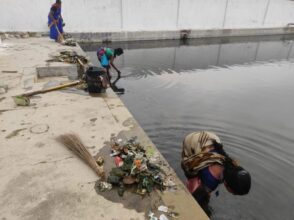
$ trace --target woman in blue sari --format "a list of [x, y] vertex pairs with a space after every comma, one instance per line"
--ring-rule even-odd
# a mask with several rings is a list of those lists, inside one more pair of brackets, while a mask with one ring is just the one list
[[61, 13], [61, 0], [56, 0], [56, 3], [52, 5], [48, 16], [48, 26], [50, 29], [50, 38], [55, 40], [57, 42], [61, 42], [64, 40], [63, 33], [63, 19]]

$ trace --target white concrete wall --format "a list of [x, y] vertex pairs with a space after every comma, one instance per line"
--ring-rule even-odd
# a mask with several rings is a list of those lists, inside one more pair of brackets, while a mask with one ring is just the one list
[[[66, 25], [65, 30], [68, 32], [106, 32], [129, 31], [163, 31], [170, 30], [193, 29], [207, 30], [212, 29], [231, 29], [275, 27], [284, 27], [289, 23], [294, 23], [294, 1], [290, 0], [82, 0], [64, 0], [63, 5], [63, 15]], [[55, 0], [0, 0], [0, 31], [35, 31], [39, 32], [48, 31], [47, 26], [47, 17], [50, 6]]]

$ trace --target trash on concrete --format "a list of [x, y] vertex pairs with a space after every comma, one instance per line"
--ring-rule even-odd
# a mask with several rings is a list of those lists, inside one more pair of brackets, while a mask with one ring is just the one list
[[166, 188], [166, 189], [170, 191], [174, 191], [177, 190], [177, 186], [175, 182], [174, 183], [174, 178], [172, 176], [168, 176], [164, 179], [163, 184]]
[[102, 156], [98, 156], [96, 160], [97, 165], [99, 166], [103, 166], [104, 162], [104, 158]]
[[112, 189], [112, 184], [108, 183], [104, 181], [98, 181], [100, 180], [96, 181], [95, 186], [96, 191], [99, 190], [101, 192], [107, 191]]
[[168, 216], [174, 218], [178, 218], [179, 217], [179, 213], [171, 211], [170, 210], [167, 214]]
[[74, 51], [61, 51], [59, 55], [56, 55], [52, 56], [52, 59], [46, 61], [49, 62], [63, 62], [67, 63], [76, 64], [80, 62], [84, 65], [88, 63], [88, 59], [85, 57], [81, 55], [79, 55]]
[[124, 177], [123, 178], [123, 183], [126, 185], [130, 185], [136, 182], [136, 179], [134, 177], [130, 176], [126, 176]]
[[[123, 159], [121, 157], [117, 156], [115, 156], [115, 163], [117, 167], [121, 167], [123, 164]], [[118, 155], [118, 154], [117, 153], [117, 155]]]
[[161, 214], [159, 218], [159, 220], [168, 220], [168, 218], [163, 214]]
[[49, 62], [63, 62], [67, 63], [76, 64], [77, 66], [78, 71], [78, 75], [79, 79], [84, 79], [85, 75], [85, 70], [89, 61], [87, 58], [81, 55], [79, 55], [74, 51], [61, 51], [59, 55], [55, 55], [51, 57], [53, 58], [46, 61]]
[[158, 207], [158, 211], [164, 212], [165, 213], [170, 217], [174, 218], [178, 218], [179, 214], [178, 213], [171, 210], [166, 206], [161, 205], [161, 206]]
[[124, 184], [120, 184], [118, 190], [117, 188], [118, 195], [122, 197], [126, 189], [125, 190]]
[[161, 211], [167, 213], [168, 211], [168, 207], [162, 205], [158, 207], [158, 211]]
[[30, 105], [30, 101], [29, 97], [18, 95], [20, 96], [14, 96], [13, 99], [14, 101], [17, 106], [28, 106]]
[[65, 39], [62, 43], [62, 44], [67, 46], [71, 46], [75, 47], [77, 44], [75, 40], [73, 39], [68, 38], [70, 39]]
[[149, 211], [148, 216], [149, 217], [151, 218], [148, 220], [158, 220], [158, 219], [155, 215], [154, 217], [155, 214], [153, 212]]
[[111, 140], [111, 149], [112, 153], [109, 155], [115, 158], [114, 159], [116, 167], [112, 168], [109, 174], [107, 181], [115, 186], [119, 186], [118, 193], [121, 196], [126, 188], [123, 186], [134, 186], [136, 193], [143, 196], [152, 192], [155, 188], [160, 190], [164, 190], [163, 179], [164, 181], [165, 176], [160, 167], [155, 164], [149, 162], [150, 158], [146, 155], [146, 151], [140, 143], [136, 141], [136, 138], [132, 138], [125, 142], [125, 143], [120, 140]]

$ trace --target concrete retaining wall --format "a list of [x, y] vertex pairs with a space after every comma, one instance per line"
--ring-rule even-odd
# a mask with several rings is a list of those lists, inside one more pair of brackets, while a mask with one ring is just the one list
[[[205, 30], [256, 29], [281, 28], [286, 27], [288, 23], [294, 23], [294, 1], [286, 0], [181, 0], [137, 0], [86, 0], [82, 1], [70, 0], [63, 1], [63, 16], [66, 24], [65, 31], [72, 33], [107, 33], [112, 32], [123, 33], [118, 37], [122, 40], [133, 39], [128, 35], [136, 35], [141, 32], [146, 35], [145, 31], [153, 33], [159, 31], [166, 33], [172, 31], [176, 32], [178, 37], [179, 30], [187, 29], [190, 30]], [[36, 0], [1, 0], [0, 5], [0, 32], [24, 31], [37, 32], [47, 32], [47, 17], [50, 6], [55, 0], [48, 0], [44, 1]], [[160, 35], [162, 39], [166, 37]], [[142, 39], [139, 35], [137, 38]]]

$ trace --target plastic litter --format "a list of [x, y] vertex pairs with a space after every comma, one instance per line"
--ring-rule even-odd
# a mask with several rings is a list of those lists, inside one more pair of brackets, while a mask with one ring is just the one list
[[168, 216], [174, 218], [178, 218], [179, 217], [179, 213], [171, 211], [170, 210], [167, 214]]
[[108, 191], [106, 190], [111, 190], [112, 188], [112, 184], [102, 181], [97, 181], [95, 184], [95, 188], [97, 191], [97, 189], [101, 192]]
[[104, 163], [104, 158], [100, 156], [98, 156], [98, 158], [96, 160], [97, 165], [102, 166]]
[[[163, 181], [165, 174], [158, 165], [149, 162], [149, 159], [146, 154], [146, 151], [142, 145], [136, 141], [136, 138], [132, 138], [125, 142], [121, 139], [117, 139], [113, 136], [111, 139], [111, 149], [112, 153], [109, 155], [115, 157], [114, 160], [116, 167], [111, 170], [109, 175], [107, 181], [117, 186], [126, 185], [133, 185], [137, 188], [133, 191], [143, 196], [152, 192], [156, 188], [160, 190], [164, 190]], [[119, 195], [123, 195], [123, 191], [120, 192], [121, 189], [118, 190]]]
[[167, 213], [168, 211], [168, 207], [164, 206], [159, 206], [158, 209], [158, 211], [161, 211]]
[[168, 220], [168, 218], [163, 214], [161, 214], [159, 218], [159, 220]]
[[115, 156], [115, 161], [116, 167], [121, 167], [123, 165], [123, 161], [121, 157], [117, 156]]
[[155, 215], [154, 217], [154, 213], [150, 211], [149, 210], [148, 217], [150, 217], [150, 219], [148, 220], [158, 220], [158, 219]]

